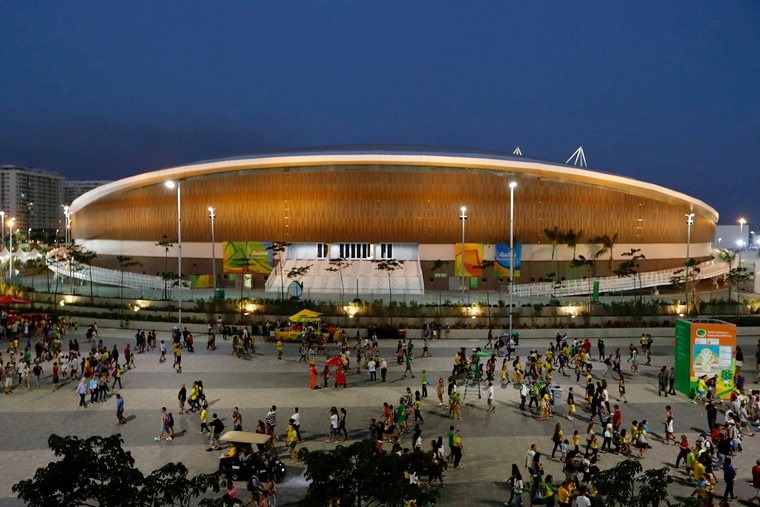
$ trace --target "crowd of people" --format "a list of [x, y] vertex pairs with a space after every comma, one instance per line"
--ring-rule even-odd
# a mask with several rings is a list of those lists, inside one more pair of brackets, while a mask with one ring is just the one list
[[[694, 492], [706, 507], [717, 498], [726, 505], [734, 498], [733, 486], [737, 473], [732, 459], [743, 450], [743, 441], [760, 429], [760, 392], [746, 390], [741, 347], [737, 348], [735, 389], [725, 403], [716, 396], [715, 379], [699, 378], [694, 403], [704, 403], [708, 430], [691, 444], [685, 434], [677, 434], [673, 405], [663, 405], [663, 442], [652, 442], [649, 420], [635, 420], [624, 426], [622, 408], [627, 403], [626, 380], [641, 374], [640, 366], [651, 366], [653, 338], [643, 334], [639, 344], [630, 343], [625, 370], [620, 347], [608, 352], [603, 339], [597, 340], [595, 355], [591, 340], [570, 339], [559, 334], [541, 351], [535, 346], [522, 356], [514, 336], [495, 337], [489, 330], [486, 345], [469, 350], [460, 346], [452, 358], [452, 372], [432, 380], [427, 370], [414, 367], [416, 361], [431, 356], [430, 342], [448, 334], [448, 329], [427, 324], [418, 340], [398, 339], [393, 367], [403, 378], [416, 379], [417, 388], [405, 387], [397, 401], [389, 399], [369, 422], [366, 437], [374, 441], [377, 452], [405, 453], [417, 450], [429, 453], [438, 466], [425, 471], [428, 481], [420, 481], [420, 471], [408, 470], [409, 478], [426, 487], [442, 487], [446, 468], [459, 469], [464, 453], [461, 430], [452, 424], [447, 435], [424, 435], [424, 421], [432, 413], [448, 418], [454, 424], [462, 419], [463, 391], [475, 384], [484, 390], [488, 414], [495, 411], [494, 382], [518, 387], [517, 410], [554, 425], [551, 458], [561, 461], [564, 478], [543, 474], [543, 455], [534, 444], [526, 457], [526, 480], [517, 464], [511, 468], [509, 505], [539, 502], [549, 505], [598, 504], [594, 482], [605, 454], [643, 459], [653, 444], [678, 446], [673, 463], [695, 487]], [[49, 370], [54, 391], [64, 382], [73, 382], [81, 407], [107, 402], [118, 385], [121, 390], [123, 375], [137, 366], [137, 354], [157, 351], [159, 363], [166, 360], [166, 346], [154, 331], [136, 331], [133, 345], [109, 347], [100, 339], [96, 322], [86, 327], [85, 344], [65, 337], [66, 327], [47, 323], [43, 326], [16, 326], [4, 358], [0, 352], [0, 370], [6, 395], [20, 386], [29, 389], [41, 386], [41, 379]], [[335, 344], [326, 344], [315, 332], [305, 332], [299, 347], [299, 362], [308, 363], [310, 389], [328, 388], [334, 375], [334, 387], [349, 387], [348, 375], [356, 370], [355, 384], [387, 382], [390, 366], [384, 357], [376, 333], [357, 334], [353, 345], [344, 334]], [[208, 450], [220, 449], [225, 417], [210, 412], [201, 381], [195, 381], [188, 392], [183, 383], [178, 394], [178, 414], [195, 413]], [[257, 423], [254, 431], [284, 440], [292, 463], [298, 462], [297, 445], [302, 442], [300, 413], [296, 407], [284, 430], [277, 428], [277, 406], [273, 406]], [[230, 338], [230, 353], [242, 359], [255, 353], [255, 335], [245, 327], [224, 326], [223, 339]], [[347, 407], [332, 407], [325, 418], [327, 442], [341, 442], [351, 438]], [[182, 371], [182, 351], [194, 352], [192, 332], [175, 328], [171, 334], [175, 370]], [[658, 396], [675, 396], [674, 368], [658, 364], [655, 375]], [[162, 407], [160, 429], [155, 441], [170, 441], [175, 437], [173, 412]], [[274, 491], [255, 490], [256, 505], [272, 506], [276, 498]], [[115, 394], [117, 424], [127, 424], [124, 395]], [[572, 421], [586, 418], [585, 433], [577, 429], [566, 435], [562, 420]], [[216, 350], [217, 324], [209, 324], [207, 349]], [[243, 417], [237, 406], [230, 416], [234, 430], [243, 430]], [[274, 345], [278, 359], [283, 358], [285, 348], [280, 340]], [[325, 353], [325, 368], [317, 369], [317, 355]], [[435, 401], [428, 403], [428, 389], [434, 390]], [[237, 495], [233, 484], [227, 490]], [[618, 386], [614, 395], [610, 384]]]

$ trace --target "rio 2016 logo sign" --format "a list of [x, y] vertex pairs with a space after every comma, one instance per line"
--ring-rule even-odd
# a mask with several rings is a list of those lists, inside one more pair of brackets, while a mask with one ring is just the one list
[[707, 331], [705, 329], [701, 328], [700, 328], [696, 330], [695, 333], [696, 336], [701, 338], [706, 336], [707, 335]]

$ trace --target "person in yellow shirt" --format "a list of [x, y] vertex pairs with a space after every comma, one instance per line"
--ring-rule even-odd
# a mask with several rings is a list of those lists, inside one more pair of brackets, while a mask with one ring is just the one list
[[566, 479], [559, 487], [557, 490], [557, 500], [559, 507], [569, 507], [571, 498], [571, 488], [569, 483]]
[[578, 453], [580, 449], [580, 444], [581, 440], [580, 435], [578, 430], [574, 430], [572, 438], [575, 452]]
[[702, 402], [706, 401], [707, 389], [706, 382], [704, 376], [698, 378], [695, 398], [693, 399], [693, 403], [697, 404], [697, 401], [702, 401]]
[[282, 359], [283, 349], [283, 343], [281, 339], [278, 339], [276, 346], [277, 354], [278, 352], [278, 357], [276, 357], [280, 360]]
[[699, 459], [693, 459], [693, 472], [694, 480], [698, 482], [706, 478], [705, 473], [705, 467]]
[[296, 447], [298, 436], [294, 423], [294, 419], [290, 418], [286, 431], [286, 437], [287, 445], [291, 460], [292, 464], [298, 461], [298, 457], [296, 451]]
[[208, 412], [206, 408], [202, 406], [200, 413], [201, 433], [203, 434], [205, 432], [210, 432], [208, 425]]

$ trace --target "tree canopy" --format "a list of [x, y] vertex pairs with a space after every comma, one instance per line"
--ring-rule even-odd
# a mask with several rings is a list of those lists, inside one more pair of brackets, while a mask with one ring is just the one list
[[[33, 478], [20, 481], [12, 486], [12, 491], [30, 507], [52, 507], [107, 506], [111, 507], [188, 506], [192, 499], [200, 497], [208, 491], [219, 492], [220, 488], [219, 472], [188, 477], [188, 469], [181, 463], [169, 463], [146, 476], [134, 466], [135, 461], [130, 452], [122, 448], [123, 440], [120, 435], [94, 436], [84, 439], [74, 436], [60, 436], [53, 433], [48, 440], [48, 445], [57, 459], [44, 467], [38, 468]], [[220, 504], [218, 499], [201, 499], [199, 505], [208, 507]]]
[[300, 450], [299, 457], [306, 466], [305, 476], [309, 482], [307, 493], [300, 503], [304, 505], [327, 505], [341, 498], [341, 505], [348, 500], [347, 505], [362, 505], [363, 501], [376, 501], [388, 506], [401, 505], [408, 499], [428, 499], [435, 500], [439, 495], [438, 489], [427, 489], [411, 483], [405, 472], [410, 471], [416, 472], [420, 478], [420, 483], [426, 483], [423, 479], [433, 467], [444, 466], [433, 462], [432, 455], [418, 450], [402, 454], [378, 452], [371, 440], [365, 439], [346, 446], [338, 445], [334, 450], [322, 451], [310, 451], [305, 448]]

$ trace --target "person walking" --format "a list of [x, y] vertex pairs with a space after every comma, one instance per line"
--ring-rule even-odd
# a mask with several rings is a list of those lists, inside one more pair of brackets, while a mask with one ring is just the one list
[[551, 454], [551, 457], [554, 458], [556, 450], [559, 448], [563, 440], [564, 434], [560, 423], [557, 422], [554, 429], [554, 432], [552, 436], [552, 440], [554, 444]]
[[310, 389], [318, 389], [320, 388], [317, 383], [317, 373], [315, 364], [312, 359], [312, 362], [310, 362], [309, 369]]
[[210, 426], [211, 430], [209, 438], [209, 447], [206, 449], [209, 451], [219, 449], [221, 446], [219, 439], [224, 428], [223, 422], [219, 419], [217, 414], [215, 412], [212, 416], [212, 421], [210, 422]]
[[330, 424], [328, 436], [326, 442], [333, 442], [337, 438], [338, 434], [339, 417], [336, 407], [331, 407], [330, 411], [329, 422]]
[[163, 437], [167, 442], [172, 440], [169, 424], [169, 418], [166, 407], [161, 407], [161, 431], [159, 435], [154, 438], [155, 441], [160, 441]]
[[[756, 464], [751, 470], [752, 486], [755, 493], [753, 497], [748, 498], [748, 503], [753, 504], [757, 500], [760, 505], [760, 459], [756, 459]], [[760, 347], [760, 341], [759, 344]]]
[[495, 409], [494, 402], [494, 398], [495, 392], [493, 384], [490, 380], [488, 383], [487, 398], [487, 403], [488, 407], [487, 412], [489, 413], [493, 413]]
[[520, 405], [519, 407], [521, 411], [525, 411], [525, 404], [530, 391], [526, 381], [521, 385], [520, 392], [520, 396], [521, 400]]
[[662, 396], [663, 391], [666, 398], [668, 395], [668, 372], [666, 366], [662, 366], [658, 374], [658, 396]]
[[299, 437], [295, 425], [295, 421], [291, 418], [289, 421], [286, 431], [287, 447], [290, 455], [290, 459], [291, 463], [295, 463], [299, 460], [296, 451], [296, 447]]
[[265, 418], [267, 434], [270, 434], [276, 440], [278, 439], [276, 434], [277, 414], [277, 407], [273, 404], [270, 409], [267, 413]]
[[618, 385], [618, 389], [619, 395], [617, 399], [619, 401], [623, 401], [624, 403], [628, 403], [628, 401], [626, 395], [625, 381], [624, 377], [621, 373], [619, 378]]
[[517, 465], [513, 463], [512, 468], [512, 474], [509, 480], [511, 487], [510, 499], [503, 505], [522, 507], [522, 497], [524, 489], [524, 484], [522, 476]]
[[381, 376], [381, 382], [386, 382], [386, 378], [388, 369], [388, 365], [385, 359], [381, 357], [379, 359], [379, 364]]
[[670, 367], [668, 374], [668, 394], [672, 395], [676, 395], [676, 392], [674, 388], [675, 382], [675, 369], [674, 367]]
[[453, 463], [453, 468], [457, 469], [462, 458], [464, 449], [461, 438], [460, 430], [456, 429], [454, 434], [453, 441], [453, 456], [454, 454]]
[[736, 468], [732, 464], [732, 460], [730, 457], [726, 457], [723, 464], [725, 488], [722, 500], [727, 504], [729, 498], [733, 500], [737, 498], [734, 493], [734, 488], [736, 477]]
[[87, 408], [86, 397], [88, 390], [88, 386], [86, 382], [86, 378], [82, 377], [77, 387], [77, 392], [80, 398], [79, 406]]
[[185, 404], [187, 397], [187, 393], [186, 388], [184, 383], [182, 383], [178, 395], [179, 413], [182, 414], [186, 412], [185, 408]]
[[568, 410], [567, 416], [568, 420], [573, 420], [576, 411], [576, 407], [574, 399], [573, 387], [571, 386], [568, 390], [567, 400]]
[[119, 389], [123, 389], [122, 383], [121, 379], [123, 371], [117, 363], [115, 363], [114, 368], [112, 373], [113, 381], [111, 389], [115, 389], [116, 384], [118, 383]]
[[666, 405], [666, 418], [664, 422], [665, 428], [665, 440], [664, 442], [667, 446], [672, 441], [673, 445], [678, 445], [678, 444], [674, 436], [674, 419], [671, 407], [670, 405]]
[[302, 441], [302, 438], [300, 430], [300, 415], [299, 408], [295, 406], [294, 412], [290, 419], [291, 420], [297, 435], [297, 441], [300, 442]]
[[406, 354], [405, 352], [404, 355], [405, 369], [402, 377], [406, 377], [408, 372], [412, 379], [416, 377], [413, 373], [412, 368], [413, 356], [412, 358], [411, 347], [412, 345], [410, 341]]
[[119, 392], [115, 395], [116, 399], [116, 413], [118, 424], [127, 424], [127, 419], [123, 416], [124, 412], [125, 404], [124, 399]]
[[343, 440], [348, 440], [348, 435], [347, 431], [346, 426], [347, 413], [345, 408], [341, 407], [338, 422], [338, 436], [342, 436]]
[[242, 415], [240, 412], [238, 407], [234, 407], [232, 415], [233, 427], [234, 431], [243, 431], [242, 422]]
[[441, 377], [439, 377], [436, 392], [439, 403], [439, 407], [443, 406], [443, 395], [445, 391], [444, 379]]

